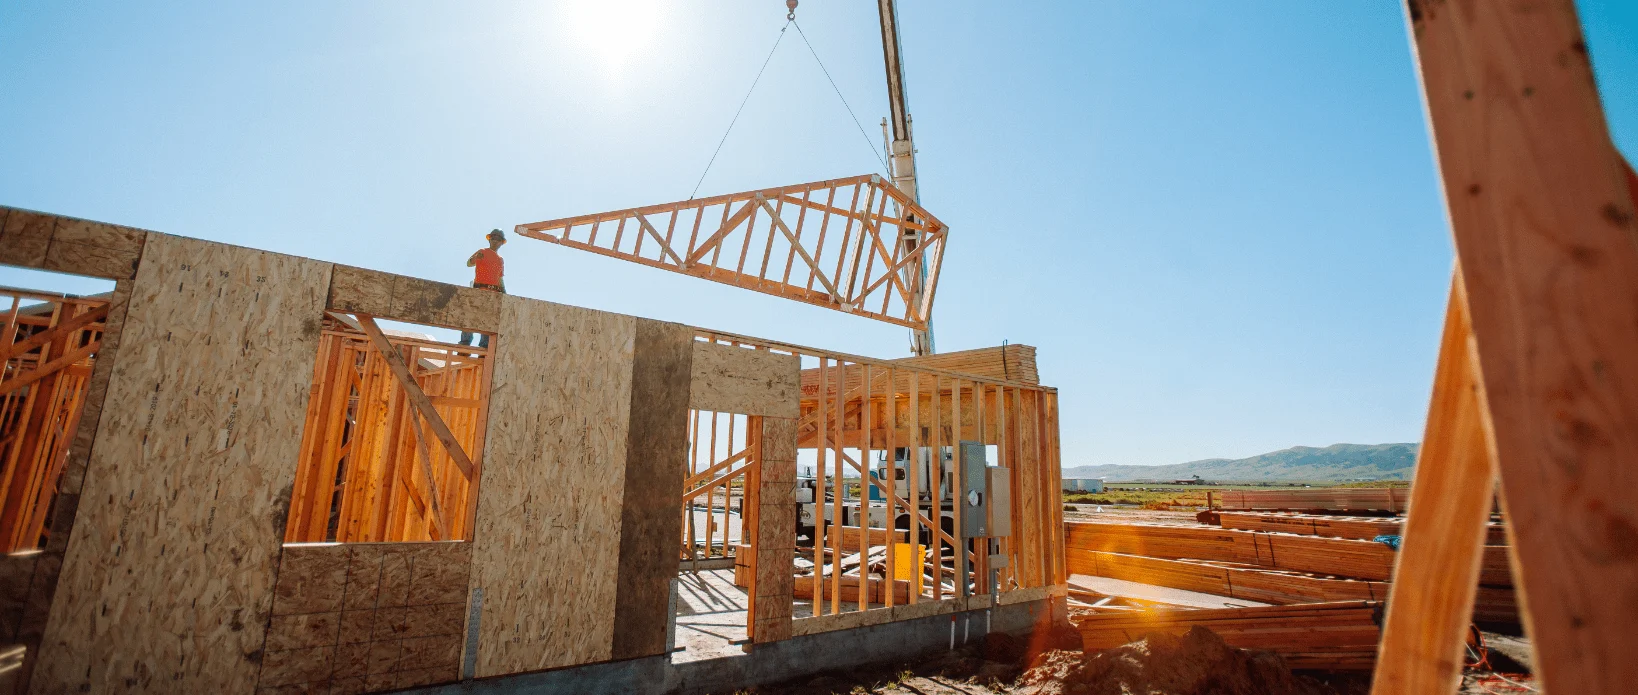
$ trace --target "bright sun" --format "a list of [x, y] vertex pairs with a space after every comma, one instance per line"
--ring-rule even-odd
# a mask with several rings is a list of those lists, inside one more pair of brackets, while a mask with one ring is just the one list
[[599, 69], [611, 75], [618, 74], [634, 60], [652, 55], [656, 36], [668, 10], [667, 4], [656, 0], [564, 0], [556, 13], [556, 32], [574, 52], [587, 58]]

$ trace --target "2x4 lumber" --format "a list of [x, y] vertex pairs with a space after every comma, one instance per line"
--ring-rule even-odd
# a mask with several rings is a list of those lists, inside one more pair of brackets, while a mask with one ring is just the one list
[[770, 216], [773, 224], [781, 231], [795, 251], [808, 266], [815, 277], [825, 288], [834, 300], [838, 297], [836, 288], [818, 267], [815, 261], [800, 244], [798, 238], [792, 233], [779, 216], [761, 195], [757, 195], [755, 200]]
[[464, 475], [470, 480], [473, 473], [473, 466], [465, 451], [410, 372], [401, 355], [389, 341], [370, 315], [360, 313], [355, 315], [362, 329], [385, 359], [388, 366], [396, 377], [409, 400], [428, 422], [428, 426]]
[[[862, 565], [868, 565], [870, 525], [869, 494], [872, 479], [869, 473], [869, 465], [871, 461], [869, 443], [866, 439], [859, 456], [866, 467], [860, 478], [860, 518], [856, 523], [862, 531], [857, 535], [859, 555]], [[865, 389], [862, 402], [865, 406], [861, 413], [862, 425], [868, 432], [870, 415], [869, 365], [861, 365], [865, 378]], [[868, 591], [860, 591], [857, 604], [860, 611], [866, 610], [868, 606]], [[860, 575], [868, 575], [868, 567], [861, 567]]]
[[[428, 487], [427, 504], [430, 509], [427, 518], [432, 524], [433, 540], [452, 537], [441, 507], [438, 489], [431, 464], [431, 456], [426, 441], [426, 437], [417, 414], [411, 414], [411, 422], [415, 438], [417, 459]], [[404, 482], [414, 491], [413, 485], [407, 477]]]
[[1532, 3], [1409, 3], [1410, 29], [1468, 305], [1485, 402], [1493, 425], [1495, 453], [1518, 581], [1528, 605], [1525, 620], [1541, 682], [1549, 693], [1625, 693], [1638, 678], [1638, 634], [1632, 630], [1632, 606], [1638, 605], [1638, 467], [1638, 278], [1638, 211], [1622, 180], [1622, 163], [1610, 140], [1586, 44], [1572, 0], [1548, 0]]
[[[901, 542], [908, 542], [913, 536], [905, 534], [902, 541], [898, 539], [900, 533], [896, 530], [897, 508], [898, 504], [896, 487], [897, 473], [897, 449], [893, 433], [897, 426], [891, 426], [888, 430], [886, 450], [889, 461], [884, 483], [887, 508], [884, 517], [884, 532], [890, 534], [885, 561], [886, 576], [890, 579], [897, 580], [896, 549], [891, 544]], [[890, 425], [895, 418], [897, 394], [891, 391], [885, 396], [887, 405], [885, 409]], [[886, 604], [890, 609], [896, 602], [896, 592], [888, 592]], [[888, 383], [894, 383], [895, 371], [891, 367], [886, 370]]]
[[1382, 654], [1373, 682], [1373, 693], [1416, 694], [1452, 693], [1460, 685], [1467, 623], [1479, 579], [1484, 537], [1494, 479], [1492, 437], [1474, 359], [1460, 270], [1453, 280], [1425, 435], [1418, 453], [1417, 478], [1384, 627]]
[[0, 383], [0, 395], [4, 395], [55, 374], [64, 368], [95, 353], [102, 343], [97, 340], [54, 359], [36, 369], [15, 378]]
[[104, 304], [59, 323], [48, 330], [37, 333], [20, 342], [12, 343], [7, 350], [3, 361], [7, 361], [65, 335], [85, 328], [105, 317], [109, 310], [109, 304]]
[[[837, 388], [834, 406], [834, 436], [831, 442], [834, 467], [835, 489], [832, 499], [833, 513], [832, 519], [833, 531], [838, 531], [843, 519], [843, 500], [846, 488], [841, 437], [842, 419], [844, 408], [841, 391]], [[832, 561], [831, 574], [832, 588], [830, 613], [840, 613], [840, 584], [842, 572], [840, 563], [842, 553], [841, 534], [836, 532], [831, 540]], [[839, 367], [845, 366], [838, 361], [837, 380], [841, 379], [845, 371]]]

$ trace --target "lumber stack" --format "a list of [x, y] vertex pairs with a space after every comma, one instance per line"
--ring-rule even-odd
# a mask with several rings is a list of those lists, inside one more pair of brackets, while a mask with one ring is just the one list
[[1384, 581], [1391, 577], [1395, 555], [1391, 547], [1378, 542], [1278, 533], [1246, 531], [1208, 527], [1073, 522], [1066, 525], [1066, 544], [1068, 548], [1170, 559], [1190, 559], [1245, 563], [1265, 567]]
[[1204, 526], [1175, 526], [1086, 522], [1068, 522], [1066, 526], [1065, 544], [1067, 548], [1092, 551], [1175, 559], [1180, 558], [1234, 562], [1256, 562], [1258, 556], [1252, 533]]
[[1296, 669], [1365, 670], [1373, 667], [1380, 634], [1381, 603], [1369, 601], [1349, 601], [1290, 606], [1126, 612], [1087, 615], [1076, 620], [1086, 652], [1118, 647], [1153, 633], [1181, 635], [1196, 626], [1208, 627], [1232, 647], [1274, 651]]
[[992, 347], [897, 359], [893, 361], [924, 367], [962, 373], [992, 379], [1033, 384], [1039, 384], [1035, 347], [1021, 344], [1009, 344], [1004, 346]]
[[[1388, 545], [1376, 541], [1199, 526], [1176, 526], [1087, 522], [1066, 523], [1066, 549], [1169, 559], [1186, 559], [1247, 564], [1267, 568], [1379, 581], [1391, 579], [1397, 552]], [[1480, 583], [1487, 586], [1508, 587], [1512, 585], [1506, 546], [1486, 546]]]
[[[859, 594], [859, 578], [855, 575], [843, 575], [840, 579], [840, 601], [844, 603], [857, 603]], [[876, 604], [885, 604], [888, 582], [878, 577], [870, 577], [867, 584], [867, 603]], [[814, 580], [811, 574], [794, 576], [793, 597], [797, 599], [814, 600]], [[907, 605], [910, 601], [910, 582], [905, 580], [896, 580], [892, 582], [895, 605]], [[820, 600], [830, 600], [833, 589], [833, 580], [828, 574], [819, 590]]]
[[1381, 600], [1387, 598], [1388, 584], [1383, 582], [1316, 576], [1302, 573], [1264, 569], [1256, 566], [1195, 560], [1175, 560], [1124, 554], [1071, 550], [1068, 554], [1068, 568], [1071, 573], [1105, 577], [1273, 604], [1288, 604], [1351, 600]]
[[1261, 490], [1221, 490], [1221, 508], [1225, 510], [1311, 510], [1404, 512], [1410, 496], [1409, 490], [1401, 488], [1327, 488], [1323, 489]]
[[[1228, 529], [1277, 532], [1365, 540], [1371, 540], [1382, 535], [1403, 535], [1404, 517], [1361, 517], [1322, 515], [1287, 512], [1239, 512], [1225, 511], [1217, 514], [1220, 527]], [[1507, 545], [1505, 527], [1497, 522], [1487, 526], [1487, 545]]]

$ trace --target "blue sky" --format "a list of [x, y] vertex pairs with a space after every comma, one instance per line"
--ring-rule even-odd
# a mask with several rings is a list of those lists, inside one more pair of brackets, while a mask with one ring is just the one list
[[[924, 204], [953, 229], [936, 310], [938, 347], [946, 351], [1014, 342], [1038, 346], [1042, 380], [1060, 388], [1064, 465], [1171, 463], [1207, 457], [1240, 457], [1295, 445], [1413, 441], [1420, 438], [1451, 262], [1449, 236], [1400, 10], [1394, 2], [1208, 3], [1104, 2], [1045, 5], [904, 0], [900, 13]], [[489, 228], [687, 197], [784, 20], [783, 2], [565, 3], [0, 3], [0, 203], [456, 282], [470, 279], [463, 262]], [[506, 247], [509, 289], [518, 294], [882, 357], [908, 354], [903, 329], [519, 238]], [[703, 195], [865, 173], [881, 166], [792, 29], [701, 189]], [[875, 144], [887, 109], [874, 2], [807, 2], [797, 17]], [[1638, 153], [1638, 3], [1583, 0], [1580, 7], [1617, 146]], [[40, 277], [0, 267], [0, 284], [40, 286]]]

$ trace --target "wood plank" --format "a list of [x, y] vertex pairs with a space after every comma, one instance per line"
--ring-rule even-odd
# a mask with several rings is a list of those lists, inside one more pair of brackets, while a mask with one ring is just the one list
[[1410, 27], [1468, 304], [1486, 402], [1490, 413], [1517, 580], [1527, 598], [1526, 628], [1536, 655], [1534, 667], [1548, 693], [1629, 693], [1638, 676], [1638, 635], [1630, 627], [1638, 602], [1638, 437], [1638, 282], [1638, 211], [1622, 180], [1621, 161], [1611, 142], [1573, 1], [1550, 0], [1536, 3], [1410, 3]]
[[790, 418], [798, 417], [800, 359], [792, 355], [700, 341], [695, 341], [691, 364], [690, 407], [699, 410]]
[[39, 332], [22, 341], [11, 344], [7, 350], [2, 361], [7, 361], [65, 335], [85, 328], [89, 325], [106, 317], [110, 305], [104, 304], [61, 322], [48, 330]]
[[1384, 627], [1382, 653], [1372, 685], [1373, 693], [1416, 695], [1454, 692], [1461, 683], [1464, 644], [1478, 582], [1494, 481], [1492, 436], [1473, 354], [1465, 297], [1458, 269], [1451, 291], [1427, 424], [1418, 454], [1416, 481]]
[[361, 313], [355, 315], [362, 329], [385, 360], [410, 402], [427, 421], [435, 436], [460, 469], [463, 475], [470, 479], [473, 471], [473, 464], [460, 443], [410, 372], [397, 348], [392, 345], [370, 315]]
[[45, 634], [33, 686], [40, 691], [250, 692], [272, 602], [272, 585], [317, 346], [330, 264], [150, 233], [130, 302], [123, 338], [124, 355], [112, 373], [80, 507]]
[[687, 465], [687, 417], [694, 330], [679, 324], [637, 319], [635, 329], [624, 481], [620, 527], [615, 623], [611, 655], [614, 660], [664, 654], [669, 635], [670, 585], [678, 570], [679, 561], [674, 538], [682, 531], [678, 514], [683, 473]]
[[488, 428], [487, 457], [474, 536], [472, 586], [484, 590], [475, 675], [483, 677], [602, 661], [612, 658], [619, 553], [636, 319], [625, 316], [503, 295], [500, 340], [496, 349]]
[[29, 385], [57, 373], [65, 368], [90, 356], [100, 348], [100, 341], [93, 342], [53, 359], [45, 364], [20, 376], [0, 383], [0, 396]]

